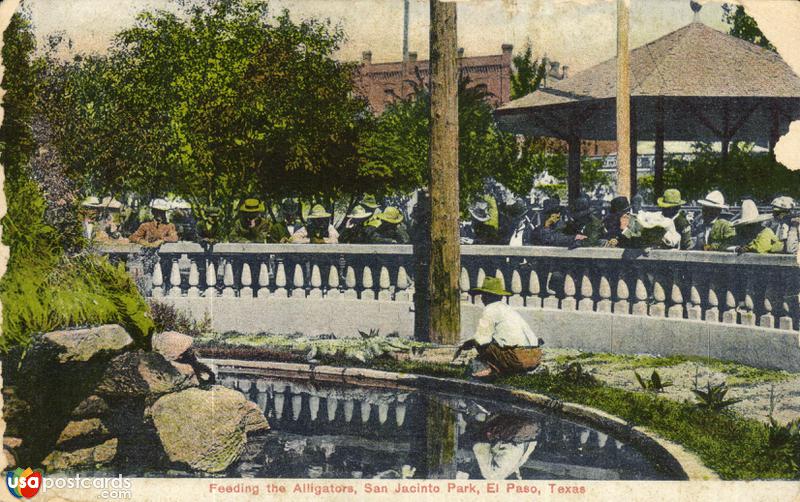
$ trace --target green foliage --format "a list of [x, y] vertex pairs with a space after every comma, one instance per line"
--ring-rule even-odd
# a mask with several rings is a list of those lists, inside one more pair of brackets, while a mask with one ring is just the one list
[[692, 390], [696, 397], [696, 405], [701, 409], [717, 413], [722, 411], [732, 405], [741, 401], [741, 399], [724, 399], [729, 389], [725, 382], [716, 385], [712, 385], [707, 381], [706, 390], [702, 390], [697, 388]]
[[664, 180], [665, 186], [678, 188], [685, 199], [696, 200], [703, 197], [710, 191], [716, 189], [722, 191], [728, 201], [738, 201], [745, 197], [752, 198], [758, 202], [769, 203], [775, 195], [783, 194], [795, 197], [800, 196], [800, 172], [790, 170], [767, 155], [754, 153], [750, 145], [738, 143], [731, 146], [727, 160], [723, 161], [719, 153], [712, 150], [709, 144], [695, 144], [693, 148], [695, 157], [692, 161], [676, 157], [668, 159], [665, 166]]
[[533, 92], [538, 89], [546, 73], [546, 62], [543, 57], [541, 61], [533, 58], [531, 42], [527, 41], [524, 52], [520, 54], [515, 55], [512, 60], [514, 69], [511, 74], [510, 78], [511, 90], [510, 96], [512, 100], [520, 98]]
[[772, 51], [776, 51], [776, 49], [764, 35], [753, 18], [747, 14], [743, 6], [734, 4], [724, 3], [722, 7], [723, 9], [723, 21], [730, 25], [729, 34], [736, 37], [750, 42]]
[[53, 69], [51, 97], [53, 123], [62, 120], [58, 136], [59, 149], [73, 176], [98, 193], [117, 193], [133, 190], [145, 196], [172, 192], [199, 207], [218, 206], [230, 217], [239, 198], [256, 193], [262, 198], [290, 196], [329, 197], [362, 190], [356, 145], [361, 129], [372, 120], [365, 101], [357, 96], [352, 78], [353, 64], [338, 62], [332, 57], [344, 39], [342, 30], [314, 19], [293, 23], [287, 11], [273, 18], [266, 3], [243, 0], [216, 0], [192, 5], [181, 15], [160, 11], [140, 13], [135, 26], [119, 33], [107, 57], [84, 57], [60, 66], [52, 59], [47, 66]]
[[800, 479], [800, 418], [781, 425], [774, 418], [770, 416], [769, 421], [765, 426], [767, 433], [767, 445], [765, 449], [765, 455], [772, 461], [779, 465], [785, 465], [788, 470], [793, 470], [797, 473], [795, 477]]
[[166, 303], [154, 300], [149, 301], [150, 314], [155, 327], [155, 332], [176, 331], [194, 337], [199, 337], [211, 330], [211, 320], [207, 313], [202, 321], [197, 321], [171, 304]]
[[662, 381], [660, 376], [655, 369], [648, 380], [645, 380], [638, 372], [634, 371], [635, 376], [640, 385], [644, 390], [659, 393], [664, 392], [665, 388], [672, 385], [672, 381]]
[[559, 378], [568, 383], [575, 385], [597, 386], [599, 383], [596, 378], [587, 371], [583, 369], [582, 365], [578, 362], [572, 362], [561, 368], [559, 370], [557, 374]]
[[[603, 161], [598, 159], [593, 160], [586, 158], [582, 158], [581, 163], [581, 186], [583, 191], [590, 192], [599, 186], [608, 185], [612, 182], [609, 175], [601, 171]], [[546, 163], [546, 171], [552, 176], [560, 180], [564, 180], [564, 194], [566, 194], [567, 166], [567, 159], [565, 154], [545, 154], [548, 160], [540, 159]]]

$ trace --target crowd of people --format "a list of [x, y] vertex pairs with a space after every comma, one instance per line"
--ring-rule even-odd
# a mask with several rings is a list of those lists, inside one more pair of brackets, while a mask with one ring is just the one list
[[[579, 196], [568, 210], [557, 197], [546, 199], [537, 208], [513, 197], [507, 198], [489, 192], [469, 207], [469, 218], [461, 224], [461, 244], [554, 246], [563, 247], [606, 247], [724, 251], [743, 253], [797, 253], [800, 218], [795, 216], [795, 200], [786, 196], [777, 197], [771, 202], [772, 213], [761, 214], [753, 199], [742, 200], [736, 215], [732, 214], [723, 194], [715, 189], [697, 202], [701, 209], [697, 212], [688, 211], [679, 189], [668, 189], [656, 200], [657, 210], [644, 210], [640, 195], [630, 201], [625, 197], [615, 197], [607, 204], [598, 205], [586, 195]], [[421, 212], [404, 204], [380, 205], [373, 195], [367, 195], [335, 219], [331, 210], [321, 204], [307, 205], [289, 197], [273, 207], [256, 198], [241, 200], [231, 231], [223, 234], [218, 230], [224, 216], [219, 208], [210, 207], [194, 210], [186, 201], [150, 200], [148, 217], [137, 219], [138, 213], [112, 198], [88, 198], [83, 204], [83, 227], [87, 238], [100, 242], [132, 243], [153, 247], [180, 240], [213, 243], [221, 238], [229, 242], [286, 243], [408, 244], [419, 227]]]

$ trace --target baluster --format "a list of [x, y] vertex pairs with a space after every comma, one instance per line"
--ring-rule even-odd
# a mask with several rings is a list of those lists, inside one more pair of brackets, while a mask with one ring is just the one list
[[495, 273], [495, 278], [499, 279], [500, 283], [502, 289], [506, 290], [506, 283], [503, 272], [498, 268]]
[[713, 280], [709, 282], [708, 295], [708, 306], [704, 318], [706, 322], [719, 322], [720, 318], [719, 302], [717, 292], [717, 288], [716, 284]]
[[354, 268], [352, 266], [348, 266], [346, 270], [345, 281], [346, 289], [344, 293], [345, 297], [349, 298], [358, 299], [358, 293], [356, 289], [356, 276]]
[[578, 309], [582, 311], [594, 311], [593, 288], [588, 270], [584, 270], [581, 280], [581, 288], [580, 292], [581, 298], [578, 303]]
[[693, 275], [691, 280], [690, 295], [689, 301], [687, 305], [687, 318], [693, 320], [702, 320], [702, 300], [696, 282], [696, 275]]
[[565, 275], [564, 280], [563, 291], [564, 297], [561, 301], [560, 306], [561, 310], [576, 310], [577, 306], [577, 302], [575, 297], [576, 293], [576, 285], [571, 273], [567, 272]]
[[216, 287], [217, 276], [214, 263], [210, 260], [206, 260], [206, 269], [205, 273], [206, 279], [206, 288], [204, 292], [204, 297], [212, 297], [217, 296], [217, 292]]
[[318, 395], [309, 395], [309, 404], [310, 414], [312, 422], [317, 421], [320, 404], [320, 399]]
[[558, 290], [563, 288], [563, 282], [559, 285], [560, 276], [559, 273], [550, 271], [548, 274], [546, 285], [546, 295], [543, 299], [543, 303], [542, 304], [543, 308], [548, 309], [559, 310], [559, 305]]
[[274, 391], [274, 411], [276, 417], [279, 421], [282, 417], [285, 405], [285, 397], [286, 387], [280, 384]]
[[360, 409], [361, 419], [362, 423], [368, 423], [370, 418], [371, 412], [371, 405], [369, 401], [365, 398], [360, 404]]
[[269, 269], [266, 262], [261, 262], [259, 268], [259, 273], [258, 278], [259, 288], [257, 294], [258, 298], [267, 298], [270, 293], [269, 288], [270, 278]]
[[152, 283], [153, 285], [151, 296], [155, 298], [162, 297], [164, 296], [164, 292], [163, 285], [164, 285], [163, 276], [160, 260], [154, 264]]
[[755, 304], [754, 299], [755, 295], [752, 278], [749, 274], [745, 286], [745, 294], [743, 310], [740, 316], [740, 324], [748, 326], [756, 326]]
[[321, 299], [323, 295], [322, 288], [321, 272], [319, 267], [316, 263], [312, 267], [310, 284], [311, 288], [308, 294], [308, 298], [316, 298]]
[[327, 284], [327, 288], [325, 292], [325, 296], [329, 298], [336, 298], [342, 295], [339, 289], [340, 280], [339, 275], [339, 271], [335, 264], [332, 264], [329, 269], [328, 279]]
[[378, 405], [378, 419], [380, 424], [383, 425], [387, 421], [388, 415], [389, 404], [385, 402], [381, 401]]
[[759, 319], [759, 326], [766, 328], [775, 328], [775, 318], [772, 312], [773, 311], [774, 287], [772, 284], [772, 277], [767, 277], [767, 283], [764, 295], [763, 307], [765, 312]]
[[329, 394], [326, 398], [327, 417], [329, 422], [334, 422], [338, 405], [338, 400], [334, 397]]
[[360, 297], [361, 299], [374, 300], [375, 298], [374, 284], [372, 276], [372, 271], [369, 266], [365, 266], [362, 275], [362, 289]]
[[239, 296], [246, 298], [253, 298], [252, 280], [252, 276], [250, 266], [246, 261], [242, 266], [241, 279], [240, 278], [241, 285], [240, 292]]
[[200, 292], [198, 287], [199, 285], [199, 271], [195, 260], [191, 258], [190, 265], [190, 270], [188, 280], [190, 286], [187, 292], [187, 296], [192, 297], [200, 297]]
[[678, 283], [678, 277], [676, 276], [673, 281], [671, 288], [670, 303], [671, 303], [667, 313], [669, 318], [683, 318], [684, 314], [683, 295]]
[[736, 324], [738, 321], [737, 302], [736, 301], [733, 290], [729, 287], [726, 292], [725, 299], [725, 310], [722, 315], [722, 323]]
[[181, 289], [181, 278], [180, 269], [178, 264], [178, 260], [173, 258], [171, 265], [170, 274], [170, 288], [167, 294], [171, 297], [180, 297], [182, 292]]
[[483, 269], [484, 268], [479, 268], [476, 280], [475, 287], [482, 287], [486, 275]]
[[471, 299], [469, 292], [470, 288], [469, 275], [467, 270], [465, 267], [461, 267], [459, 282], [461, 293], [461, 301], [469, 303]]
[[379, 290], [377, 296], [377, 300], [386, 300], [390, 301], [392, 298], [390, 275], [388, 270], [386, 266], [382, 266], [379, 275]]
[[650, 317], [664, 317], [666, 314], [666, 307], [665, 303], [666, 299], [666, 295], [662, 283], [662, 279], [657, 275], [655, 275], [653, 285], [653, 303], [650, 305], [649, 312]]
[[291, 401], [291, 405], [292, 417], [293, 421], [298, 421], [302, 411], [302, 402], [303, 394], [296, 394], [292, 393]]
[[354, 400], [350, 399], [345, 400], [343, 405], [345, 421], [349, 423], [352, 419], [354, 407]]
[[525, 302], [522, 293], [522, 284], [521, 277], [518, 270], [515, 269], [512, 273], [511, 284], [511, 289], [512, 295], [509, 299], [509, 305], [523, 307]]
[[222, 294], [223, 297], [236, 297], [234, 286], [234, 277], [232, 264], [230, 259], [225, 261], [224, 270], [223, 282], [224, 288]]
[[398, 427], [402, 427], [405, 421], [406, 411], [406, 406], [405, 402], [398, 400], [395, 409], [395, 417], [396, 423]]
[[410, 291], [409, 292], [410, 282], [405, 267], [400, 266], [398, 270], [397, 279], [395, 289], [395, 301], [412, 301], [412, 297]]
[[274, 296], [281, 298], [287, 298], [288, 296], [287, 279], [285, 269], [285, 264], [281, 258], [278, 262], [277, 267], [275, 281], [276, 288], [274, 292]]
[[529, 295], [525, 298], [527, 307], [541, 308], [542, 304], [540, 280], [537, 272], [532, 268], [529, 277], [528, 291]]
[[632, 314], [637, 315], [647, 315], [648, 311], [648, 307], [647, 303], [648, 297], [646, 287], [641, 277], [637, 277], [634, 290], [635, 300], [632, 306]]
[[305, 298], [306, 292], [304, 288], [305, 284], [304, 276], [303, 272], [303, 268], [299, 263], [295, 264], [292, 283], [293, 287], [291, 291], [291, 298]]
[[612, 303], [611, 299], [612, 293], [610, 283], [607, 277], [606, 270], [600, 269], [600, 278], [598, 290], [599, 302], [598, 300], [596, 308], [597, 312], [612, 312]]
[[631, 304], [629, 300], [630, 296], [629, 289], [626, 281], [624, 275], [620, 272], [617, 283], [615, 300], [613, 307], [613, 312], [617, 314], [630, 314], [631, 310]]
[[785, 294], [783, 296], [783, 300], [781, 303], [781, 308], [779, 322], [779, 329], [786, 330], [793, 330], [793, 320], [791, 316], [791, 312], [789, 303], [787, 298]]

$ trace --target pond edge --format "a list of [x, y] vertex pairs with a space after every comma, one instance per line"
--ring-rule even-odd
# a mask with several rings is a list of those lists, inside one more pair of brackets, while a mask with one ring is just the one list
[[553, 399], [545, 395], [519, 389], [480, 382], [370, 369], [281, 362], [204, 358], [200, 360], [210, 366], [216, 373], [222, 368], [239, 373], [278, 377], [286, 377], [360, 385], [370, 385], [386, 387], [401, 387], [468, 394], [472, 396], [512, 403], [524, 402], [546, 410], [558, 411], [568, 418], [576, 419], [595, 429], [607, 432], [633, 445], [678, 478], [691, 481], [718, 480], [718, 476], [701, 462], [697, 456], [676, 443], [666, 440], [647, 428], [633, 425], [620, 418], [595, 408]]

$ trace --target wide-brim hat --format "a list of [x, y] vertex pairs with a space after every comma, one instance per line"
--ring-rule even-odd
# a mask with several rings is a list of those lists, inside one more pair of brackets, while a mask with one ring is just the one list
[[191, 203], [182, 198], [173, 198], [170, 202], [171, 209], [191, 209], [192, 207]]
[[162, 198], [153, 199], [150, 203], [150, 208], [154, 210], [166, 211], [171, 208], [170, 203], [166, 200]]
[[771, 203], [772, 209], [789, 210], [794, 209], [795, 205], [794, 199], [790, 197], [786, 196], [781, 196], [774, 199]]
[[382, 221], [392, 224], [397, 224], [403, 221], [403, 216], [401, 212], [395, 207], [390, 206], [385, 209], [382, 213], [377, 216]]
[[316, 204], [312, 209], [310, 213], [307, 217], [307, 219], [319, 219], [328, 218], [332, 215], [327, 212], [321, 204]]
[[375, 209], [379, 207], [379, 205], [376, 200], [375, 196], [371, 194], [366, 194], [360, 204], [369, 209]]
[[83, 201], [81, 205], [84, 207], [95, 208], [100, 207], [101, 202], [99, 198], [94, 196], [89, 196], [91, 197], [86, 197]]
[[667, 189], [662, 197], [657, 198], [657, 205], [662, 208], [668, 208], [680, 206], [687, 202], [681, 198], [680, 190], [675, 189]]
[[476, 220], [480, 222], [488, 221], [491, 217], [488, 212], [488, 203], [481, 201], [474, 204], [469, 210], [470, 215]]
[[624, 196], [618, 196], [611, 200], [610, 205], [610, 211], [616, 213], [621, 213], [629, 211], [631, 208], [628, 198]]
[[365, 219], [370, 217], [372, 213], [368, 213], [361, 205], [357, 205], [353, 210], [353, 212], [347, 215], [348, 218], [357, 219]]
[[741, 211], [738, 217], [731, 223], [736, 226], [760, 223], [772, 219], [772, 214], [760, 214], [754, 201], [747, 199], [742, 202]]
[[265, 204], [257, 199], [253, 198], [248, 198], [239, 206], [239, 211], [243, 213], [260, 213], [266, 210]]
[[486, 277], [480, 287], [471, 289], [469, 293], [476, 294], [486, 293], [501, 296], [512, 296], [511, 292], [506, 291], [503, 287], [502, 281], [496, 277]]
[[698, 200], [698, 204], [702, 206], [707, 207], [722, 209], [729, 209], [729, 206], [725, 202], [723, 194], [719, 191], [716, 190], [711, 192], [703, 199]]

